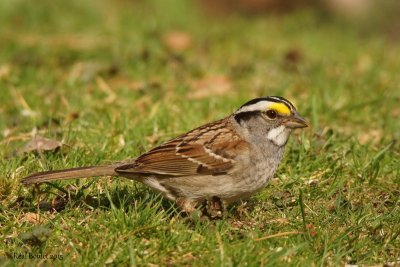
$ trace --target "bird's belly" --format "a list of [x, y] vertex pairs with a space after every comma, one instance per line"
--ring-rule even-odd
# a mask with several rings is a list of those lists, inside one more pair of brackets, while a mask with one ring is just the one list
[[144, 182], [147, 184], [157, 190], [162, 192], [170, 199], [177, 199], [179, 196], [187, 199], [204, 200], [216, 196], [229, 202], [248, 197], [254, 193], [265, 187], [271, 176], [260, 174], [255, 176], [251, 176], [233, 177], [229, 175], [206, 176], [186, 177], [177, 177], [160, 180], [156, 187], [154, 187], [154, 180], [151, 184]]

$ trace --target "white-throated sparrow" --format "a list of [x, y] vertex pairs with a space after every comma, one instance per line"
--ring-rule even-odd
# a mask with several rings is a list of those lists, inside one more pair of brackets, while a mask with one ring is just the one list
[[284, 98], [275, 96], [252, 99], [244, 104], [234, 113], [223, 119], [203, 125], [156, 147], [134, 159], [110, 165], [77, 168], [36, 173], [23, 179], [22, 184], [40, 183], [49, 181], [98, 176], [120, 176], [139, 181], [155, 190], [164, 194], [168, 199], [173, 200], [186, 212], [194, 211], [197, 205], [207, 199], [218, 198], [227, 203], [247, 197], [263, 188], [273, 176], [282, 158], [286, 144], [292, 129], [307, 127], [307, 123], [297, 112], [293, 104]]

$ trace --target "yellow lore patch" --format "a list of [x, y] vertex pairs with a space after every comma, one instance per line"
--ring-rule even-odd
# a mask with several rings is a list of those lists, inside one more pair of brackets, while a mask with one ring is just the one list
[[290, 110], [285, 104], [281, 103], [272, 103], [267, 106], [267, 109], [271, 109], [275, 110], [278, 114], [285, 116], [291, 115], [291, 111]]

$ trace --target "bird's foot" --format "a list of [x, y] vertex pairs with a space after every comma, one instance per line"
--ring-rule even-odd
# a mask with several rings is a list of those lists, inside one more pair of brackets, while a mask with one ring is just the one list
[[187, 220], [191, 222], [196, 222], [203, 221], [207, 220], [202, 211], [197, 208], [198, 204], [199, 204], [198, 201], [188, 199], [184, 198], [179, 198], [175, 201], [179, 207], [183, 212], [186, 216], [185, 220]]
[[223, 218], [226, 214], [226, 204], [221, 198], [214, 196], [207, 200], [207, 203], [205, 208], [205, 212], [209, 217], [211, 219], [219, 219]]
[[215, 196], [206, 200], [202, 208], [197, 208], [199, 205], [199, 201], [182, 198], [178, 198], [176, 202], [182, 211], [186, 214], [188, 219], [192, 221], [201, 221], [217, 219], [222, 219], [226, 214], [226, 203], [220, 198]]

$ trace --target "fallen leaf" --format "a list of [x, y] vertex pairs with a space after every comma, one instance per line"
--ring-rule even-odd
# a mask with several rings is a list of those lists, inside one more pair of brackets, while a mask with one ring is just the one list
[[0, 80], [7, 80], [9, 77], [11, 73], [11, 66], [7, 64], [5, 64], [0, 66]]
[[364, 145], [369, 143], [376, 144], [380, 142], [383, 136], [383, 133], [381, 129], [371, 129], [371, 130], [360, 133], [357, 137], [358, 141], [360, 144]]
[[27, 222], [31, 223], [36, 224], [40, 223], [40, 215], [37, 213], [30, 212], [23, 214], [23, 215], [20, 220], [22, 222]]
[[228, 77], [222, 75], [213, 76], [207, 77], [203, 79], [191, 82], [191, 90], [188, 94], [188, 98], [193, 99], [201, 99], [213, 96], [221, 96], [227, 94], [231, 90], [232, 86], [231, 82]]
[[78, 62], [73, 65], [68, 75], [68, 81], [71, 83], [81, 82], [82, 83], [87, 83], [93, 81], [98, 75], [113, 76], [119, 71], [117, 66], [113, 65], [108, 65], [104, 63], [95, 61], [81, 61], [83, 62]]
[[163, 38], [164, 45], [171, 51], [174, 52], [182, 52], [188, 49], [192, 44], [192, 38], [187, 33], [178, 31], [173, 31], [166, 33]]
[[343, 17], [350, 18], [359, 17], [365, 14], [370, 10], [372, 6], [373, 0], [325, 0], [325, 4], [327, 7], [329, 11]]
[[40, 153], [46, 151], [53, 151], [59, 149], [62, 145], [63, 144], [59, 141], [53, 140], [39, 136], [34, 136], [25, 146], [25, 147], [20, 150], [20, 153], [38, 152]]

